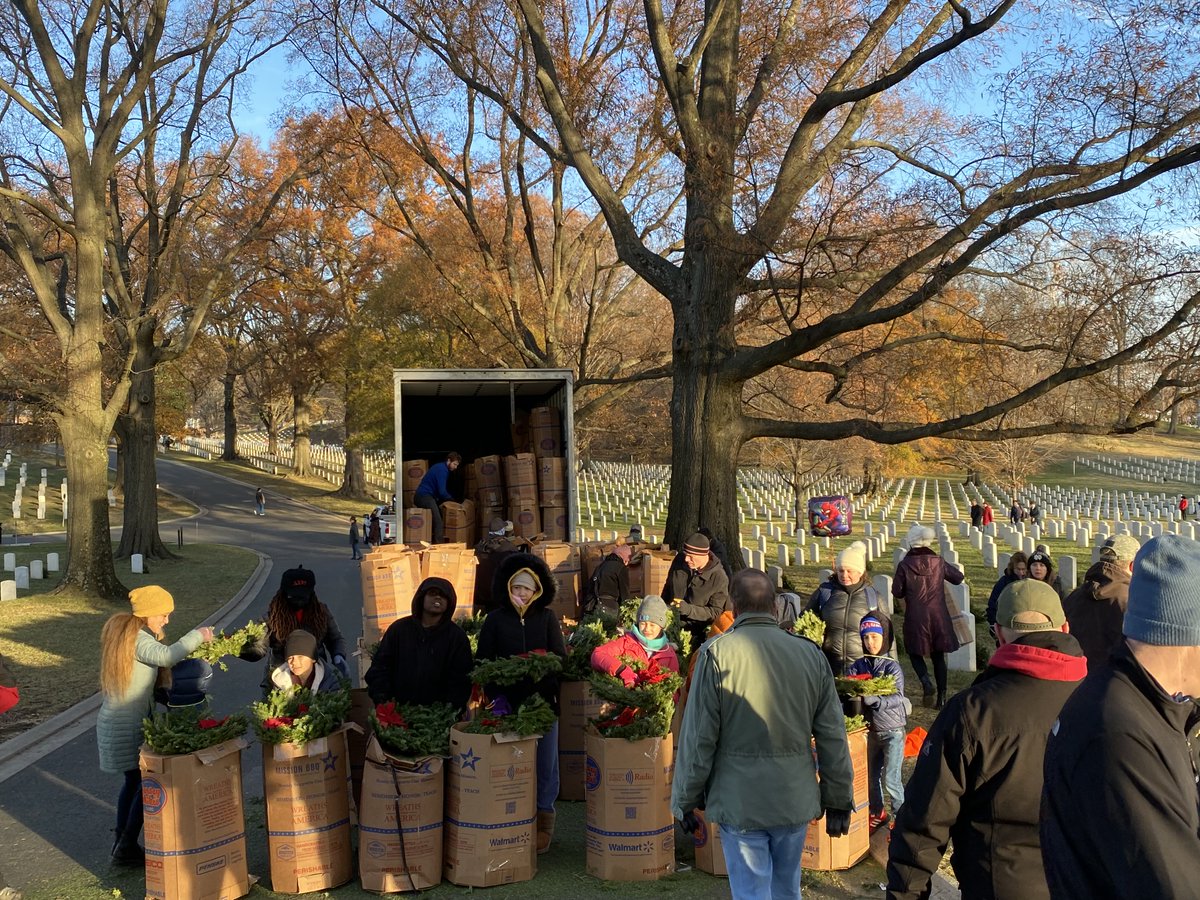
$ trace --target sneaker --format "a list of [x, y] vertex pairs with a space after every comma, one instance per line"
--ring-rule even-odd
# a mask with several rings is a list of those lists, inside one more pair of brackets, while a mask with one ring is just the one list
[[881, 826], [886, 825], [890, 826], [890, 820], [886, 811], [884, 811], [879, 814], [869, 814], [869, 827], [871, 831], [873, 831]]

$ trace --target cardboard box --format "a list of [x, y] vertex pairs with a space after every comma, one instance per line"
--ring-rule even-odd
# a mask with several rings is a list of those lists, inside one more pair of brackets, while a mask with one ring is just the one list
[[721, 840], [719, 824], [707, 822], [703, 811], [696, 811], [695, 815], [700, 820], [701, 826], [692, 836], [695, 850], [695, 867], [701, 871], [718, 876], [727, 876], [728, 873]]
[[489, 506], [478, 504], [476, 506], [478, 528], [481, 538], [485, 536], [493, 518], [507, 519], [506, 509], [503, 505]]
[[530, 428], [530, 413], [517, 408], [513, 421], [510, 426], [510, 435], [514, 453], [532, 452], [532, 436]]
[[386, 545], [376, 551], [365, 555], [360, 567], [363, 610], [363, 636], [367, 645], [378, 643], [392, 622], [411, 614], [412, 599], [421, 580], [420, 556], [404, 545]]
[[406, 492], [415, 492], [428, 470], [428, 462], [422, 458], [417, 460], [402, 462], [402, 490]]
[[853, 810], [848, 835], [832, 839], [825, 831], [824, 817], [808, 825], [801, 862], [802, 868], [827, 871], [848, 869], [857, 864], [868, 853], [870, 840], [869, 821], [869, 804], [865, 803]]
[[433, 577], [444, 578], [453, 585], [456, 593], [455, 618], [470, 617], [474, 600], [475, 575], [478, 561], [472, 549], [461, 543], [437, 545], [420, 553], [421, 561], [421, 579]]
[[[497, 455], [489, 455], [478, 458], [475, 462], [475, 466], [477, 481], [477, 489], [480, 495], [480, 502], [486, 505], [503, 505], [504, 481], [504, 459]], [[494, 492], [497, 499], [494, 504], [489, 504], [484, 501], [483, 496], [484, 492]]]
[[558, 409], [551, 407], [540, 407], [532, 410], [530, 414], [530, 429], [534, 454], [538, 457], [556, 457], [561, 456], [563, 447], [561, 417]]
[[455, 726], [452, 730], [446, 795], [445, 878], [456, 885], [482, 887], [532, 880], [537, 871], [535, 831], [536, 801], [536, 738], [518, 738], [513, 735], [484, 735], [465, 733]]
[[607, 880], [634, 881], [652, 881], [675, 872], [674, 819], [669, 809], [674, 762], [671, 739], [655, 738], [638, 741], [601, 737], [591, 728], [586, 734], [586, 820], [587, 874]]
[[179, 900], [233, 900], [249, 893], [251, 886], [247, 868], [246, 841], [241, 772], [241, 752], [249, 743], [239, 737], [191, 754], [160, 755], [143, 746], [139, 752], [145, 817], [146, 897]]
[[567, 503], [566, 460], [561, 457], [543, 457], [538, 460], [538, 484], [539, 502], [540, 506], [557, 507], [565, 507]]
[[656, 550], [645, 550], [628, 566], [629, 582], [631, 596], [642, 597], [649, 595], [661, 595], [667, 580], [667, 576], [676, 554], [672, 551]]
[[567, 509], [563, 507], [552, 507], [542, 506], [541, 511], [542, 532], [549, 540], [566, 542], [570, 540]]
[[509, 507], [507, 518], [513, 522], [515, 535], [531, 539], [541, 534], [541, 527], [540, 510], [535, 501], [515, 503]]
[[349, 881], [353, 875], [349, 803], [350, 798], [348, 752], [346, 736], [347, 726], [323, 738], [303, 744], [262, 745], [263, 759], [264, 801], [266, 808], [268, 850], [272, 890], [281, 893], [303, 893], [336, 887]]
[[585, 799], [586, 750], [585, 735], [589, 720], [599, 718], [606, 703], [593, 692], [589, 682], [565, 681], [560, 684], [559, 752], [560, 782], [559, 800], [581, 801]]
[[612, 549], [614, 545], [608, 542], [580, 542], [576, 544], [580, 556], [581, 572], [581, 584], [589, 582], [595, 570]]
[[468, 499], [461, 503], [449, 501], [441, 505], [445, 539], [452, 543], [461, 543], [473, 546], [476, 542], [475, 504], [473, 500]]
[[361, 807], [361, 791], [366, 750], [371, 730], [369, 714], [375, 707], [365, 688], [351, 689], [351, 706], [346, 721], [356, 724], [359, 728], [349, 730], [347, 734], [347, 744], [352, 796], [354, 804], [354, 814], [357, 818], [357, 812]]
[[808, 825], [801, 867], [819, 870], [838, 870], [850, 868], [863, 858], [869, 850], [870, 835], [867, 754], [867, 729], [861, 729], [847, 735], [853, 772], [854, 807], [848, 835], [832, 839], [825, 833], [824, 817]]
[[580, 572], [578, 550], [574, 545], [563, 542], [548, 541], [535, 543], [531, 547], [531, 552], [545, 561], [556, 580], [557, 586], [556, 597], [550, 607], [562, 618], [579, 619]]
[[423, 542], [432, 542], [432, 518], [429, 510], [422, 507], [409, 507], [405, 509], [403, 529], [403, 539], [405, 543], [412, 544]]
[[422, 890], [441, 884], [443, 863], [444, 772], [442, 758], [404, 759], [387, 754], [372, 734], [367, 743], [359, 819], [359, 877], [364, 890], [386, 893]]
[[505, 457], [505, 482], [509, 506], [521, 503], [528, 503], [536, 505], [538, 501], [538, 470], [536, 457], [532, 454], [522, 453]]
[[465, 498], [473, 500], [477, 495], [479, 488], [479, 481], [476, 461], [471, 461], [465, 465], [464, 489]]

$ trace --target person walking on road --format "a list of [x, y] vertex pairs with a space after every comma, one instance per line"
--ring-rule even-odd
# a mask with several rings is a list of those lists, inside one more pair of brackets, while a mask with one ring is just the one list
[[731, 892], [734, 898], [800, 899], [801, 859], [809, 822], [824, 813], [826, 832], [834, 838], [848, 833], [853, 802], [853, 774], [842, 709], [827, 660], [815, 643], [783, 631], [776, 622], [774, 586], [764, 572], [746, 568], [734, 575], [730, 588], [735, 621], [731, 629], [709, 640], [698, 652], [690, 695], [685, 707], [671, 799], [672, 811], [689, 834], [700, 826], [695, 812], [702, 809], [710, 822], [719, 823]]
[[138, 843], [144, 819], [139, 751], [143, 738], [142, 721], [153, 712], [153, 693], [159, 669], [174, 666], [213, 637], [213, 629], [206, 627], [192, 630], [169, 647], [161, 643], [174, 606], [172, 595], [160, 586], [150, 585], [130, 590], [131, 613], [116, 613], [105, 623], [101, 636], [100, 685], [102, 700], [96, 727], [101, 771], [124, 775], [124, 781], [117, 800], [116, 838], [112, 850], [112, 861], [119, 865], [142, 865], [145, 859], [144, 849]]
[[265, 494], [262, 488], [260, 487], [256, 489], [255, 496], [255, 514], [258, 516], [265, 516]]
[[362, 556], [359, 549], [361, 541], [361, 533], [359, 524], [356, 516], [351, 516], [349, 527], [349, 540], [352, 551], [352, 560], [361, 560]]

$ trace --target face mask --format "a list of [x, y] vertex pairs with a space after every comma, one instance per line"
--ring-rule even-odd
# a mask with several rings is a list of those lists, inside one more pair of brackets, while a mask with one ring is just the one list
[[311, 597], [304, 596], [296, 597], [289, 596], [285, 598], [289, 607], [295, 610], [301, 610], [305, 609], [310, 605]]

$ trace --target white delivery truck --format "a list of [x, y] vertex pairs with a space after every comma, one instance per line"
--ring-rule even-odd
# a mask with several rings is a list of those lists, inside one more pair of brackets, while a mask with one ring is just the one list
[[[566, 538], [576, 540], [579, 511], [575, 473], [577, 464], [573, 422], [573, 371], [566, 369], [395, 369], [394, 374], [395, 461], [398, 504], [403, 484], [403, 463], [422, 459], [431, 464], [444, 460], [448, 451], [458, 451], [466, 462], [493, 455], [502, 457], [514, 454], [514, 436], [533, 410], [547, 406], [558, 410], [561, 421], [565, 477], [567, 521]], [[450, 490], [457, 498], [465, 496], [465, 466], [451, 475]]]

